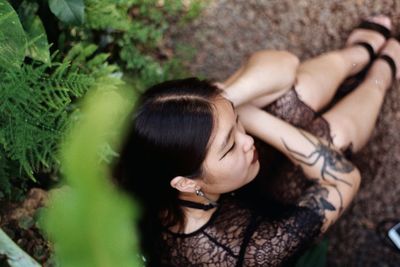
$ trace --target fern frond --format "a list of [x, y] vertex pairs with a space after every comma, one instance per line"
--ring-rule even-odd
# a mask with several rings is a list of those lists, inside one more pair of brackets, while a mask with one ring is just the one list
[[108, 76], [114, 73], [119, 71], [118, 65], [111, 65], [107, 63], [107, 59], [109, 58], [109, 54], [103, 53], [96, 54], [98, 48], [95, 44], [90, 44], [78, 43], [70, 50], [63, 61], [65, 63], [70, 64], [70, 70], [76, 72], [88, 74], [95, 79], [102, 77]]
[[58, 167], [56, 158], [59, 140], [68, 125], [70, 111], [69, 107], [75, 98], [83, 96], [90, 87], [94, 84], [95, 80], [87, 75], [70, 70], [68, 63], [61, 63], [54, 70], [42, 65], [37, 66], [25, 65], [18, 71], [4, 72], [0, 84], [0, 96], [3, 100], [0, 104], [0, 139], [7, 157], [18, 162], [20, 166], [20, 171], [34, 179], [34, 173], [40, 171], [51, 171]]

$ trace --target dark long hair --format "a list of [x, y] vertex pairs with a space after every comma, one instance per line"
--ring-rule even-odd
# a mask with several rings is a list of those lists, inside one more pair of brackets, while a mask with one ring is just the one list
[[179, 192], [170, 186], [170, 180], [177, 176], [183, 176], [191, 178], [197, 178], [203, 175], [202, 164], [206, 156], [215, 121], [213, 101], [223, 92], [208, 81], [195, 78], [188, 78], [180, 80], [171, 80], [151, 87], [142, 95], [134, 111], [127, 136], [120, 152], [120, 156], [113, 169], [113, 177], [119, 186], [133, 196], [139, 203], [141, 207], [141, 217], [139, 221], [139, 227], [142, 253], [144, 254], [149, 265], [156, 266], [159, 258], [159, 249], [162, 227], [177, 225], [183, 227], [184, 221], [184, 214], [177, 202]]

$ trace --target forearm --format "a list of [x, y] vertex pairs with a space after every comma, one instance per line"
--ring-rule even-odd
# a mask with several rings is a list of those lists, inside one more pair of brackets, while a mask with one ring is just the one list
[[300, 166], [309, 179], [319, 182], [333, 185], [342, 184], [354, 186], [356, 191], [359, 184], [358, 175], [354, 175], [358, 171], [354, 165], [348, 161], [337, 151], [333, 148], [329, 146], [325, 140], [321, 140], [306, 131], [301, 130], [286, 122], [277, 118], [266, 112], [250, 105], [243, 105], [237, 109], [242, 123], [246, 131], [273, 146], [283, 153], [295, 164]]
[[299, 65], [299, 61], [296, 56], [286, 51], [269, 51], [265, 52], [256, 53], [252, 55], [246, 65], [239, 70], [239, 74], [233, 76], [236, 78], [230, 79], [224, 83], [222, 83], [224, 91], [224, 96], [233, 102], [235, 106], [239, 106], [243, 104], [248, 103], [261, 97], [268, 98], [267, 101], [272, 101], [280, 96], [283, 90], [283, 93], [292, 87], [295, 81], [297, 69]]

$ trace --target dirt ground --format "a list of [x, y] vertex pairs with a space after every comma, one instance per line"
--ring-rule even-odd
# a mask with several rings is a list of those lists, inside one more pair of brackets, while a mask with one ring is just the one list
[[[400, 0], [238, 0], [213, 0], [199, 18], [179, 32], [172, 29], [170, 45], [186, 43], [198, 50], [189, 66], [193, 75], [222, 81], [236, 70], [250, 53], [262, 49], [282, 49], [291, 51], [303, 60], [330, 50], [341, 48], [350, 31], [365, 17], [377, 13], [389, 15], [392, 19], [395, 34], [400, 34]], [[393, 249], [387, 239], [382, 241], [380, 237], [396, 221], [400, 221], [400, 87], [397, 82], [387, 94], [376, 128], [370, 141], [364, 149], [354, 157], [355, 164], [360, 168], [363, 178], [361, 189], [352, 205], [327, 234], [329, 241], [328, 266], [400, 266], [400, 252]], [[396, 220], [383, 223], [391, 219]]]

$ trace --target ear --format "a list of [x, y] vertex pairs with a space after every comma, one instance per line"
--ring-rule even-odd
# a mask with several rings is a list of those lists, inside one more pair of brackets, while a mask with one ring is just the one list
[[197, 182], [195, 180], [191, 179], [181, 176], [177, 176], [170, 181], [170, 185], [174, 188], [182, 192], [194, 193], [198, 187], [199, 187]]

